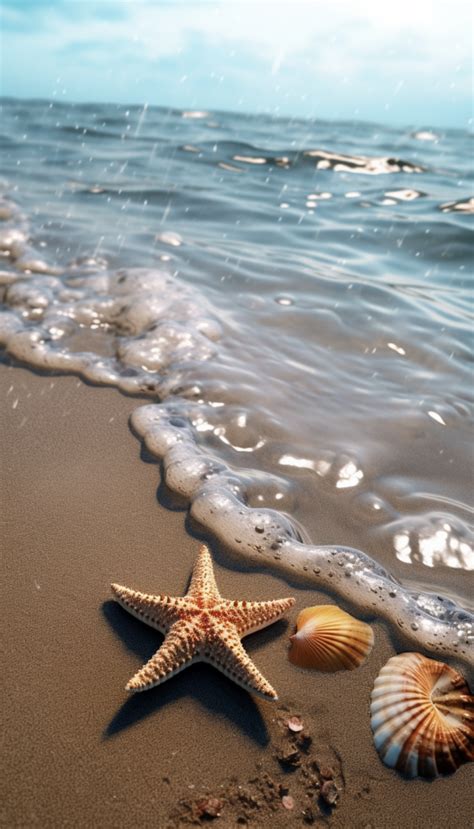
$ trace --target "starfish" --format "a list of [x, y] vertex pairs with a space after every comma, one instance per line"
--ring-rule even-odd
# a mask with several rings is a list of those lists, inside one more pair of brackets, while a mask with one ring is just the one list
[[294, 603], [294, 598], [260, 602], [235, 601], [222, 598], [216, 585], [211, 557], [207, 546], [201, 545], [193, 570], [189, 589], [184, 597], [156, 596], [146, 594], [115, 584], [111, 585], [114, 595], [123, 608], [142, 621], [165, 634], [164, 642], [155, 654], [130, 680], [126, 686], [127, 691], [138, 692], [150, 689], [162, 683], [190, 665], [200, 661], [211, 664], [243, 688], [264, 698], [274, 700], [278, 698], [276, 692], [259, 671], [242, 646], [240, 638], [265, 627], [280, 618]]

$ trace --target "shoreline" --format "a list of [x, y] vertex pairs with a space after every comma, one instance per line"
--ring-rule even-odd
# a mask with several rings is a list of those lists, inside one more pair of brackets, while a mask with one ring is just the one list
[[[3, 825], [104, 826], [177, 826], [200, 820], [195, 804], [209, 797], [225, 801], [215, 826], [236, 826], [239, 813], [251, 825], [273, 826], [304, 825], [307, 793], [300, 779], [309, 762], [334, 762], [342, 790], [336, 807], [324, 813], [315, 800], [314, 825], [407, 828], [416, 824], [467, 829], [470, 817], [468, 792], [472, 786], [472, 765], [461, 767], [452, 778], [408, 781], [382, 765], [373, 746], [368, 709], [370, 692], [376, 675], [394, 651], [386, 626], [374, 623], [375, 647], [367, 663], [355, 671], [328, 675], [299, 671], [286, 660], [287, 639], [299, 611], [310, 604], [333, 602], [322, 591], [299, 588], [268, 572], [241, 567], [216, 544], [211, 544], [218, 586], [224, 596], [254, 600], [295, 595], [297, 602], [287, 619], [243, 640], [245, 648], [280, 694], [277, 704], [255, 699], [208, 666], [193, 666], [154, 690], [128, 698], [123, 685], [160, 644], [162, 637], [125, 613], [112, 599], [109, 584], [114, 581], [148, 592], [184, 593], [199, 544], [182, 509], [165, 509], [156, 499], [160, 480], [158, 463], [149, 461], [127, 425], [128, 416], [141, 402], [110, 389], [89, 387], [76, 377], [46, 376], [0, 364], [0, 393], [5, 403], [1, 437], [5, 574], [4, 601], [7, 636], [4, 676], [4, 736], [5, 771], [2, 779]], [[313, 743], [297, 769], [284, 770], [277, 756], [287, 714], [301, 716]], [[267, 801], [259, 785], [269, 777], [275, 784], [275, 795]], [[241, 785], [256, 802], [244, 805], [237, 790]], [[281, 803], [285, 786], [295, 805], [290, 810]]]

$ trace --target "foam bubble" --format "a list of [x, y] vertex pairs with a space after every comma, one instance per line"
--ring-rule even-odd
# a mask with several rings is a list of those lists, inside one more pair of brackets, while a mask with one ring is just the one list
[[27, 238], [27, 234], [18, 228], [8, 228], [0, 229], [0, 250], [3, 251], [14, 258], [18, 258], [22, 254], [26, 244]]
[[19, 215], [19, 211], [16, 205], [4, 198], [0, 198], [0, 220], [5, 221], [13, 219]]
[[165, 231], [156, 235], [156, 240], [173, 247], [178, 247], [182, 245], [182, 237], [177, 233], [170, 231]]

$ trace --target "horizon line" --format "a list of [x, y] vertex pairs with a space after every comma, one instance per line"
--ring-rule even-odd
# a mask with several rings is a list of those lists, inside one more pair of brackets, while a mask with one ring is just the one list
[[322, 122], [336, 124], [362, 124], [409, 132], [425, 130], [435, 130], [445, 132], [459, 132], [474, 136], [474, 131], [467, 126], [449, 126], [437, 124], [379, 121], [375, 121], [371, 119], [351, 118], [347, 117], [333, 118], [316, 115], [312, 116], [293, 115], [289, 113], [276, 113], [264, 110], [251, 111], [243, 109], [230, 109], [199, 107], [178, 107], [172, 104], [159, 104], [146, 101], [142, 103], [120, 100], [87, 100], [62, 97], [28, 96], [5, 94], [0, 93], [0, 102], [14, 101], [51, 103], [55, 105], [64, 106], [76, 105], [81, 106], [108, 106], [127, 107], [141, 109], [161, 109], [178, 113], [203, 113], [202, 120], [207, 116], [215, 114], [243, 116], [250, 118], [258, 118], [264, 116], [275, 121], [281, 120], [306, 123], [313, 123]]

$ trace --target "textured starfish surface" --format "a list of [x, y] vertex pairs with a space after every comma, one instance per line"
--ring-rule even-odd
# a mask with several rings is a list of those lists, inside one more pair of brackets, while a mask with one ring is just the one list
[[156, 596], [146, 594], [115, 584], [111, 585], [114, 595], [123, 608], [142, 621], [165, 634], [165, 640], [153, 657], [133, 676], [126, 686], [126, 691], [137, 692], [147, 690], [165, 681], [195, 662], [204, 661], [214, 666], [235, 682], [250, 692], [271, 700], [277, 700], [276, 692], [259, 671], [243, 648], [240, 639], [244, 636], [265, 627], [280, 618], [295, 602], [293, 598], [261, 602], [247, 602], [222, 598], [216, 585], [211, 557], [207, 547], [202, 545], [195, 563], [189, 588], [184, 597]]

